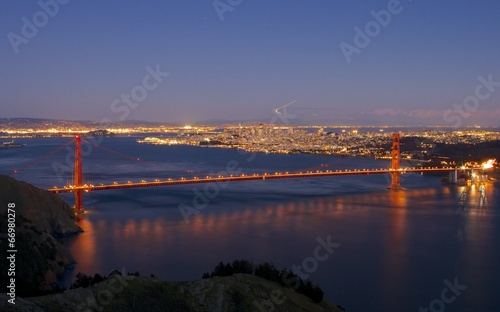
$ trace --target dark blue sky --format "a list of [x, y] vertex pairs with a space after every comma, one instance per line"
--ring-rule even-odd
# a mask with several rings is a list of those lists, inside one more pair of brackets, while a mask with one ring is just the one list
[[[244, 0], [237, 6], [238, 0], [219, 0], [233, 10], [219, 15], [211, 0], [203, 1], [82, 1], [74, 0], [58, 5], [58, 11], [49, 18], [37, 1], [9, 1], [0, 3], [0, 27], [3, 36], [0, 46], [1, 68], [1, 117], [30, 117], [72, 119], [132, 119], [187, 123], [216, 119], [231, 120], [258, 119], [269, 122], [275, 108], [296, 100], [287, 110], [303, 120], [338, 120], [379, 121], [391, 124], [466, 124], [500, 125], [500, 86], [481, 87], [478, 99], [474, 92], [481, 84], [477, 77], [500, 82], [500, 2], [494, 0], [464, 1], [405, 0], [401, 1], [345, 0], [284, 0], [278, 1]], [[385, 27], [378, 25], [370, 11], [386, 10], [392, 5], [391, 19]], [[150, 90], [143, 89], [143, 80], [148, 74], [147, 65], [153, 69], [157, 67], [169, 77], [160, 77], [161, 82], [146, 79]], [[367, 24], [372, 36], [368, 44], [356, 46], [354, 28], [358, 26], [365, 34]], [[342, 41], [357, 50], [348, 62], [340, 47]], [[120, 97], [135, 91], [137, 101], [128, 104]], [[35, 20], [36, 35], [28, 26]], [[53, 0], [41, 0], [42, 3], [57, 3]], [[57, 9], [51, 4], [48, 11]]]

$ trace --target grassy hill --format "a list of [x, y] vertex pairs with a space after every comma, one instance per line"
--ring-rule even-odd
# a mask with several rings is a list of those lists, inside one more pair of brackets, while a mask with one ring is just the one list
[[[188, 282], [168, 282], [149, 277], [123, 276], [116, 274], [105, 280], [90, 287], [73, 289], [61, 293], [26, 299], [17, 302], [15, 307], [7, 311], [30, 311], [34, 312], [43, 311], [57, 312], [76, 311], [118, 311], [122, 312], [146, 310], [150, 312], [171, 311], [218, 311], [222, 312], [247, 311], [266, 311], [343, 312], [341, 308], [325, 301], [316, 304], [306, 296], [299, 294], [288, 288], [256, 276], [245, 274], [238, 274], [226, 277], [217, 277]], [[6, 307], [7, 298], [3, 293], [0, 297], [0, 310]]]

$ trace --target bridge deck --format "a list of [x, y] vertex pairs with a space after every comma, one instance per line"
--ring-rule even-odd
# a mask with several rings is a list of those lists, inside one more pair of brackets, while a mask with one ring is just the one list
[[[149, 181], [138, 182], [118, 183], [102, 185], [85, 185], [77, 187], [73, 186], [66, 186], [62, 188], [53, 187], [47, 190], [56, 193], [67, 193], [81, 190], [86, 192], [95, 191], [120, 189], [139, 188], [177, 185], [194, 184], [243, 181], [262, 180], [287, 179], [300, 178], [323, 177], [361, 175], [401, 173], [399, 174], [412, 173], [435, 172], [449, 172], [457, 170], [457, 168], [447, 167], [435, 167], [431, 168], [427, 168], [401, 168], [396, 170], [392, 169], [369, 169], [339, 170], [334, 171], [330, 170], [324, 171], [313, 171], [290, 173], [258, 174], [248, 175], [244, 174], [238, 175], [212, 177], [208, 176], [204, 178], [193, 178], [187, 179], [183, 178], [179, 179], [157, 180], [153, 182]], [[470, 170], [475, 168], [467, 168]]]

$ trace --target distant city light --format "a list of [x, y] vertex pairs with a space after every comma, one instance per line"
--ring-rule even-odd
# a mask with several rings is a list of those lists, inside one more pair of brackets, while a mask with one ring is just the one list
[[483, 163], [482, 164], [482, 168], [484, 169], [488, 169], [493, 168], [495, 163], [496, 163], [496, 159], [489, 159], [489, 160]]

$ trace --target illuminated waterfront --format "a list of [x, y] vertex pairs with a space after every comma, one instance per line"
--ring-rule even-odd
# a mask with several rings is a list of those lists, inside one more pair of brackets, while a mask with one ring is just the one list
[[[65, 241], [78, 262], [71, 276], [78, 272], [107, 274], [114, 268], [140, 272], [145, 275], [154, 274], [163, 279], [182, 280], [198, 279], [219, 261], [229, 261], [240, 258], [274, 262], [279, 267], [298, 265], [313, 254], [317, 237], [329, 237], [341, 245], [327, 261], [320, 262], [310, 278], [324, 289], [326, 298], [344, 306], [350, 311], [365, 311], [368, 305], [372, 311], [404, 311], [413, 310], [439, 296], [445, 279], [452, 280], [456, 277], [469, 288], [458, 298], [451, 311], [471, 311], [481, 302], [485, 312], [500, 303], [491, 293], [499, 287], [500, 276], [494, 264], [499, 257], [498, 244], [500, 240], [499, 189], [495, 184], [487, 184], [483, 203], [478, 188], [469, 188], [466, 209], [459, 208], [458, 198], [465, 187], [442, 185], [436, 176], [405, 175], [402, 182], [407, 189], [403, 192], [390, 192], [385, 189], [390, 176], [351, 177], [280, 181], [256, 181], [227, 185], [187, 225], [179, 211], [179, 203], [191, 204], [195, 195], [192, 186], [114, 191], [110, 193], [86, 193], [88, 213], [80, 224], [86, 232]], [[210, 149], [186, 146], [155, 146], [138, 144], [134, 138], [106, 138], [102, 145], [130, 155], [161, 163], [161, 167], [123, 161], [95, 150], [85, 158], [87, 181], [115, 181], [127, 176], [137, 179], [185, 175], [190, 170], [197, 172], [216, 172], [224, 169], [229, 160], [237, 161], [247, 173], [265, 170], [305, 170], [327, 165], [333, 169], [358, 168], [387, 166], [388, 162], [361, 158], [338, 158], [325, 156], [260, 154], [248, 162], [250, 154], [230, 149]], [[2, 154], [3, 170], [15, 169], [20, 162], [26, 163], [66, 142], [65, 138], [22, 141], [28, 145], [23, 149], [12, 150]], [[51, 187], [58, 178], [51, 166], [53, 160], [64, 163], [64, 152], [40, 163], [16, 177], [43, 187]], [[70, 203], [74, 198], [70, 195], [65, 197]]]

